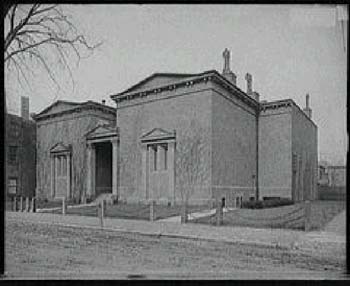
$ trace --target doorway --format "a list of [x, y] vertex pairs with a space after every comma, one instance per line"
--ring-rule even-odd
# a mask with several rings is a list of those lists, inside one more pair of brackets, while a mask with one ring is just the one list
[[105, 142], [95, 143], [95, 149], [96, 153], [95, 162], [95, 193], [96, 197], [103, 193], [112, 193], [112, 143], [108, 141]]

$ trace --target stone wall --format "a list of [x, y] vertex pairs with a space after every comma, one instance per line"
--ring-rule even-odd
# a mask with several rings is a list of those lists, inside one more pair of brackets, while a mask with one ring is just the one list
[[254, 109], [246, 105], [236, 98], [229, 99], [224, 96], [229, 96], [227, 91], [215, 85], [212, 95], [212, 178], [213, 196], [217, 195], [225, 198], [228, 205], [230, 205], [229, 200], [236, 195], [242, 196], [246, 199], [255, 194], [256, 164], [256, 152], [257, 146], [256, 135], [256, 117]]
[[276, 109], [269, 109], [261, 112], [259, 119], [259, 156], [258, 160], [259, 164], [259, 198], [268, 197], [280, 197], [291, 198], [291, 194], [292, 182], [291, 178], [292, 150], [292, 122], [291, 107], [281, 107]]
[[87, 175], [86, 156], [87, 158], [85, 134], [99, 124], [104, 123], [111, 123], [114, 119], [114, 115], [107, 115], [100, 111], [83, 110], [76, 112], [48, 119], [41, 120], [37, 122], [37, 196], [44, 198], [50, 198], [51, 194], [51, 190], [50, 181], [51, 183], [50, 149], [60, 141], [65, 145], [71, 144], [72, 148], [71, 167], [71, 191], [72, 197], [78, 200], [81, 199], [82, 195], [86, 190], [86, 179]]
[[[206, 173], [205, 179], [197, 183], [190, 197], [190, 203], [196, 203], [209, 200], [211, 196], [209, 185], [210, 185], [210, 158], [209, 154], [210, 148], [210, 118], [211, 96], [210, 83], [202, 83], [187, 87], [183, 87], [170, 91], [166, 91], [150, 95], [145, 97], [122, 102], [117, 104], [117, 119], [120, 135], [120, 194], [122, 199], [139, 201], [144, 200], [147, 195], [143, 193], [142, 182], [142, 177], [141, 146], [140, 137], [155, 128], [160, 128], [171, 132], [176, 131], [176, 144], [175, 157], [179, 155], [180, 145], [183, 146], [185, 138], [191, 138], [195, 139], [196, 134], [200, 133], [200, 141], [204, 148], [202, 162], [199, 167], [202, 171]], [[180, 166], [176, 164], [175, 169], [175, 194], [176, 202], [181, 202], [181, 192], [178, 187], [179, 171]], [[194, 128], [198, 130], [190, 130]]]

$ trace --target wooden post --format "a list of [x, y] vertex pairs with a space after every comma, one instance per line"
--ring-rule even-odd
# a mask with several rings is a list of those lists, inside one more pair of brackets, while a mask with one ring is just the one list
[[23, 198], [24, 197], [20, 196], [20, 206], [19, 211], [23, 211]]
[[17, 198], [15, 195], [13, 198], [13, 211], [17, 211]]
[[35, 212], [35, 197], [32, 197], [31, 202], [30, 212]]
[[218, 199], [217, 197], [216, 206], [216, 225], [218, 226], [223, 224], [223, 201]]
[[104, 210], [104, 200], [102, 200], [97, 204], [98, 212], [98, 216], [100, 221], [100, 225], [102, 229], [103, 228], [103, 224]]
[[150, 202], [150, 221], [154, 221], [155, 219], [155, 209], [154, 211], [155, 202], [156, 201], [152, 200]]
[[187, 223], [188, 219], [188, 213], [187, 206], [187, 202], [182, 202], [181, 211], [181, 223]]
[[67, 208], [66, 201], [65, 197], [62, 197], [62, 215], [65, 215], [66, 213]]
[[28, 212], [29, 212], [30, 205], [29, 202], [29, 197], [26, 197], [25, 204], [25, 211]]
[[311, 228], [310, 217], [311, 219], [311, 206], [310, 201], [306, 200], [304, 203], [304, 211], [305, 209], [304, 213], [305, 217], [304, 218], [304, 229], [305, 231], [309, 231]]

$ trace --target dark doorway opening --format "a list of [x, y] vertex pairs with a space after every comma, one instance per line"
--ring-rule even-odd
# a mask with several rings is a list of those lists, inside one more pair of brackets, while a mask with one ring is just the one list
[[95, 187], [95, 191], [96, 197], [103, 193], [112, 193], [112, 146], [111, 142], [103, 142], [99, 143], [96, 143], [95, 147], [96, 153], [96, 173], [95, 171], [96, 176], [95, 181], [96, 183]]

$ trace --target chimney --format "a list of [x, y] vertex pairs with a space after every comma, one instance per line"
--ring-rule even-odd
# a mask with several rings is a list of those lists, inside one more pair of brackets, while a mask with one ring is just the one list
[[226, 48], [223, 53], [224, 62], [224, 66], [222, 74], [225, 78], [235, 85], [236, 85], [236, 78], [237, 78], [235, 74], [230, 70], [230, 51]]
[[259, 102], [260, 94], [258, 92], [254, 91], [252, 95], [253, 98], [258, 102]]
[[245, 79], [247, 82], [247, 89], [246, 93], [250, 96], [252, 96], [253, 92], [252, 85], [252, 75], [248, 73], [246, 73], [245, 78]]
[[104, 106], [106, 102], [103, 98], [102, 103]]
[[23, 96], [21, 96], [21, 117], [26, 120], [29, 120], [29, 97]]
[[306, 105], [304, 109], [303, 110], [306, 115], [311, 119], [312, 113], [312, 111], [310, 107], [309, 106], [309, 96], [310, 98], [309, 94], [306, 94]]

